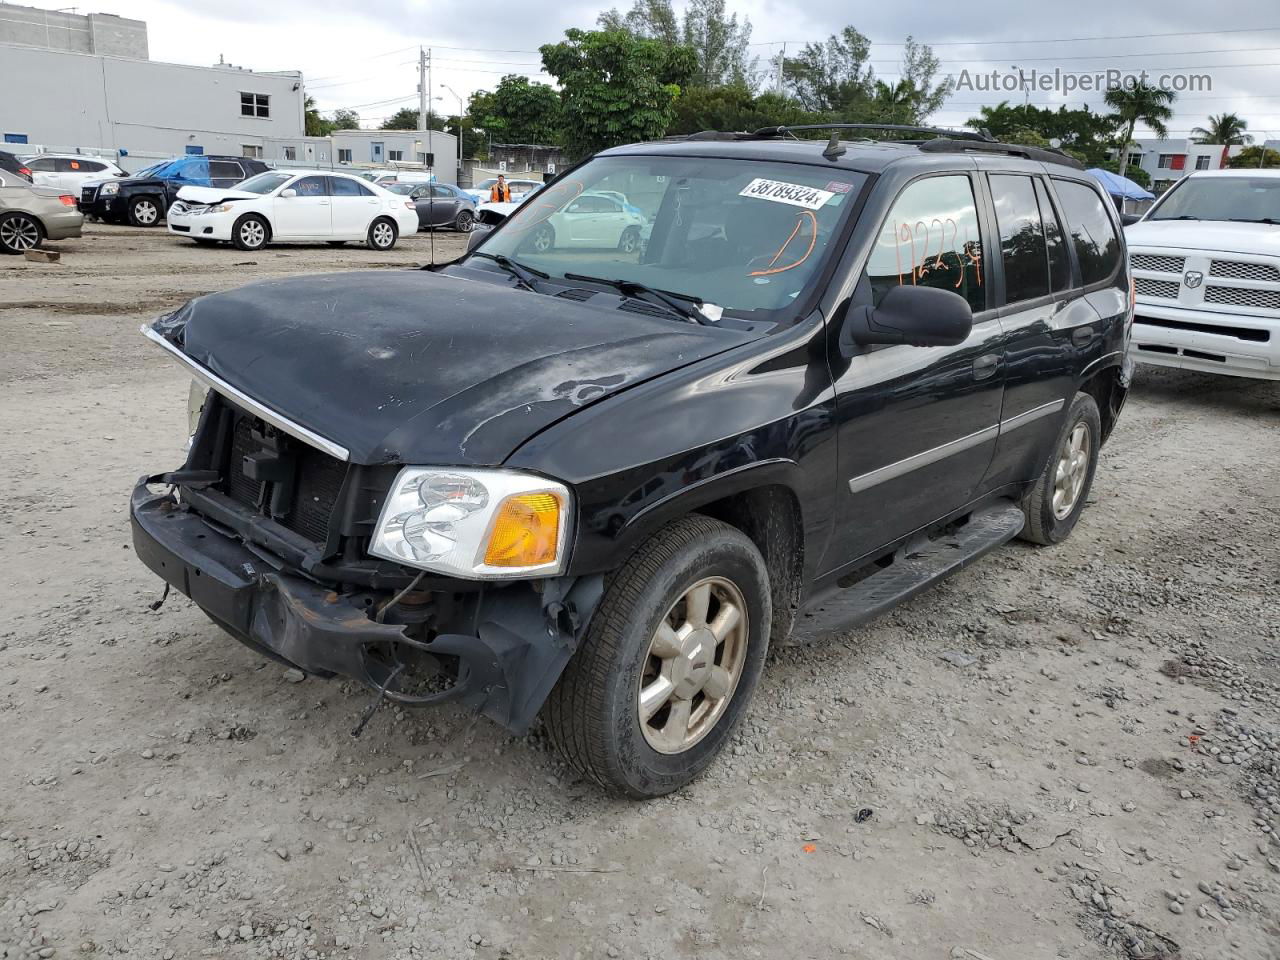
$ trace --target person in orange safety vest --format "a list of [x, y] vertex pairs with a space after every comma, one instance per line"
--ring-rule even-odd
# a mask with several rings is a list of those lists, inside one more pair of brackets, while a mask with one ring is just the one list
[[511, 194], [510, 185], [507, 183], [503, 174], [499, 174], [497, 181], [491, 188], [490, 197], [490, 202], [511, 202]]

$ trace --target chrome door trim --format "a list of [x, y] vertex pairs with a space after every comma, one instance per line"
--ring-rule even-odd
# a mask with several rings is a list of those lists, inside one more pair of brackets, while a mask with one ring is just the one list
[[1000, 433], [1004, 433], [1027, 425], [1044, 417], [1052, 415], [1062, 409], [1065, 405], [1065, 400], [1059, 399], [1041, 405], [1007, 419], [1000, 421]]
[[350, 456], [348, 449], [288, 419], [249, 396], [197, 363], [145, 323], [140, 329], [144, 336], [165, 350], [170, 356], [181, 364], [200, 382], [285, 433], [343, 461], [348, 461]]
[[1000, 429], [998, 423], [973, 433], [848, 480], [850, 492], [855, 494], [972, 448], [997, 437]]

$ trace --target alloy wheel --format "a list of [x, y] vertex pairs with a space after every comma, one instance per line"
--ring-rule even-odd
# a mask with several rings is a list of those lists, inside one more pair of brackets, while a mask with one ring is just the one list
[[1062, 446], [1055, 469], [1052, 505], [1055, 518], [1061, 520], [1069, 516], [1076, 507], [1088, 475], [1092, 447], [1089, 427], [1085, 422], [1079, 422], [1074, 426]]
[[693, 584], [677, 599], [660, 622], [650, 642], [637, 693], [639, 719], [646, 742], [658, 753], [675, 754], [689, 750], [712, 730], [723, 716], [743, 673], [749, 634], [746, 603], [738, 587], [722, 577], [710, 577]]
[[155, 204], [147, 200], [142, 200], [135, 203], [133, 207], [133, 212], [135, 220], [142, 225], [153, 225], [158, 219], [158, 209]]
[[34, 220], [22, 215], [15, 215], [0, 221], [0, 244], [11, 250], [21, 253], [36, 247], [40, 240], [40, 232], [39, 227]]
[[389, 248], [394, 241], [394, 231], [390, 224], [383, 222], [379, 222], [374, 225], [372, 229], [372, 236], [374, 244], [381, 249]]
[[549, 227], [541, 226], [535, 233], [533, 239], [533, 247], [536, 252], [544, 253], [550, 250], [554, 244], [554, 235]]
[[459, 214], [454, 227], [457, 231], [466, 233], [472, 230], [474, 222], [474, 216], [468, 211], [464, 211]]
[[263, 224], [257, 220], [247, 220], [240, 225], [239, 234], [240, 240], [246, 247], [255, 248], [260, 246], [265, 242], [266, 234]]

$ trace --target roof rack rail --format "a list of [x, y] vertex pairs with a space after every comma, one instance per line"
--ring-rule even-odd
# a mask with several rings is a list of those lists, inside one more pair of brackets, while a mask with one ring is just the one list
[[1060, 164], [1080, 170], [1086, 169], [1083, 163], [1059, 150], [991, 141], [977, 141], [959, 138], [941, 138], [918, 144], [918, 149], [925, 152], [972, 152], [989, 153], [1020, 157], [1039, 162]]
[[826, 123], [822, 124], [787, 125], [759, 128], [752, 135], [757, 138], [768, 138], [785, 136], [796, 131], [832, 130], [889, 131], [980, 142], [994, 142], [986, 131], [977, 132], [895, 124], [857, 123]]

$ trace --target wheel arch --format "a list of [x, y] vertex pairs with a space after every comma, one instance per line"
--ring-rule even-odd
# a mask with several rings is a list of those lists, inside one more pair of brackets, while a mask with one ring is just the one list
[[270, 217], [265, 213], [259, 210], [249, 210], [237, 216], [233, 222], [231, 230], [231, 235], [233, 239], [241, 223], [248, 218], [255, 218], [261, 221], [264, 225], [266, 232], [266, 237], [264, 241], [264, 245], [272, 240], [274, 236], [274, 228]]
[[1118, 362], [1086, 371], [1087, 375], [1078, 386], [1078, 390], [1091, 396], [1097, 405], [1101, 420], [1101, 442], [1105, 443], [1113, 430], [1127, 396], [1128, 387], [1124, 380], [1122, 363]]

